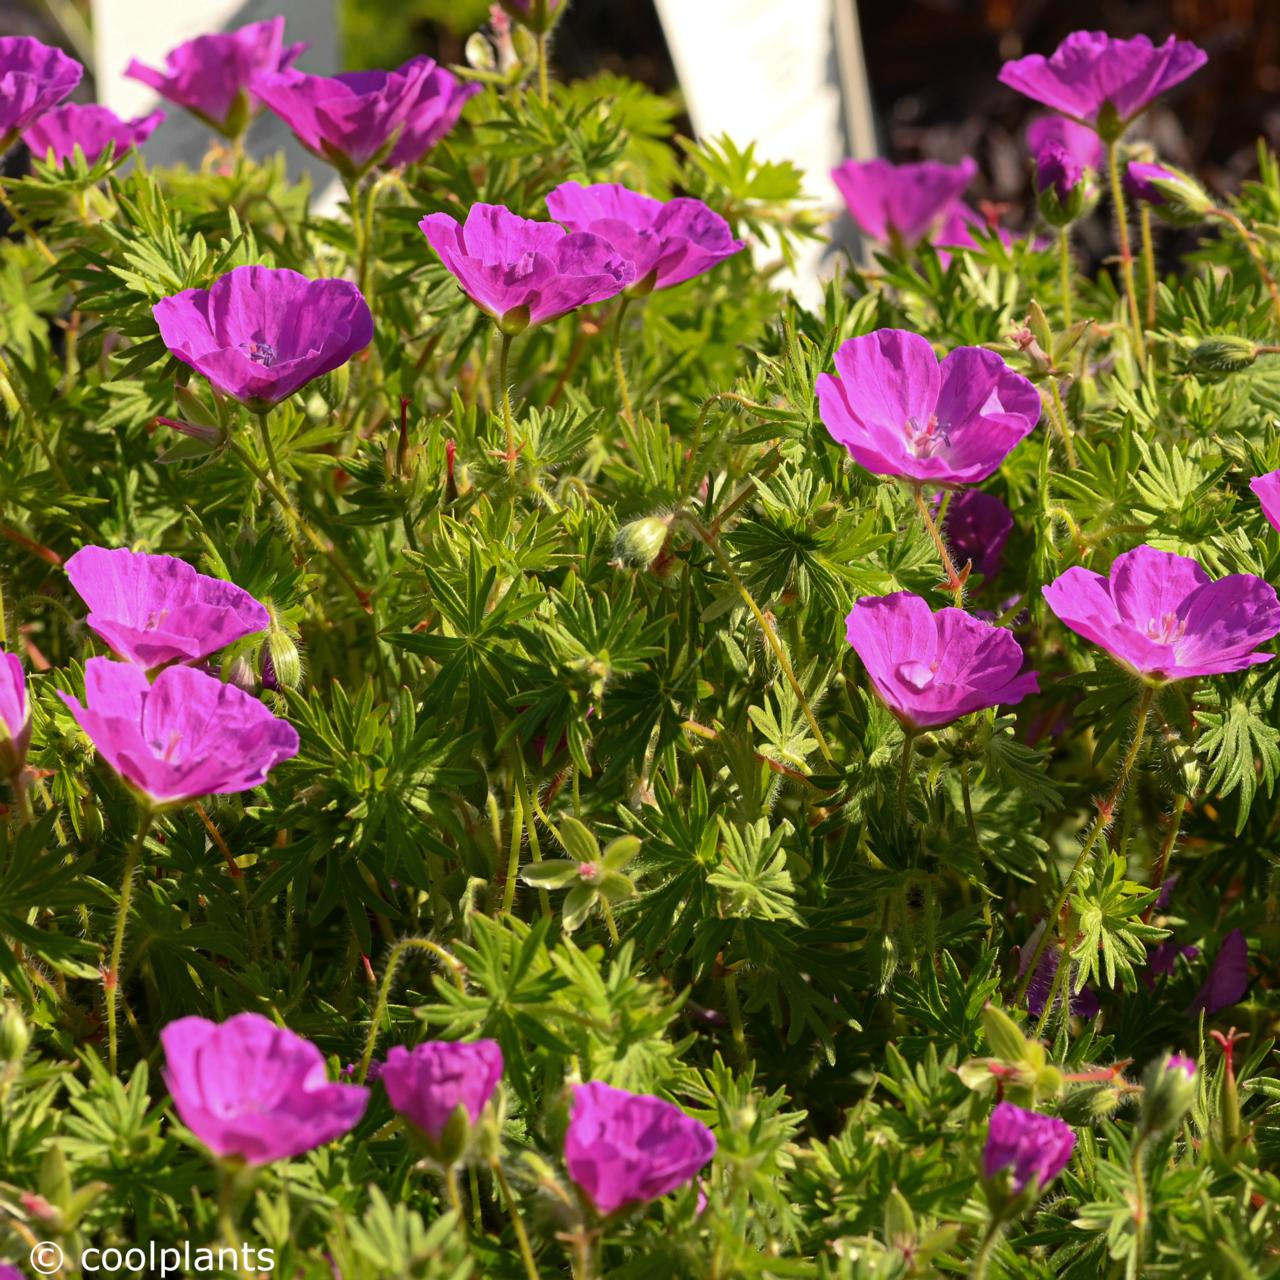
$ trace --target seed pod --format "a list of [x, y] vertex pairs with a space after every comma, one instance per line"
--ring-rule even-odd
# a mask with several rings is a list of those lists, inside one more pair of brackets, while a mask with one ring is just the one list
[[628, 523], [619, 530], [614, 543], [615, 558], [620, 564], [646, 570], [657, 559], [667, 539], [671, 518], [651, 515]]

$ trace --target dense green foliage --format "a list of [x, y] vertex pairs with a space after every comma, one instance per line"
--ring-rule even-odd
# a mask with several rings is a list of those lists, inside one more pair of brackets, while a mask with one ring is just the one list
[[[0, 834], [0, 983], [33, 1036], [25, 1055], [0, 1041], [0, 1255], [24, 1262], [32, 1242], [218, 1241], [214, 1170], [168, 1109], [156, 1032], [176, 1016], [274, 1014], [344, 1065], [424, 1037], [496, 1037], [507, 1058], [503, 1159], [545, 1276], [570, 1268], [560, 1151], [568, 1081], [592, 1078], [673, 1098], [718, 1134], [702, 1213], [692, 1186], [608, 1227], [598, 1264], [607, 1277], [893, 1277], [967, 1273], [987, 1219], [976, 1176], [998, 1065], [1009, 1097], [1056, 1110], [1078, 1128], [1076, 1158], [1045, 1201], [1010, 1225], [989, 1274], [1023, 1277], [1276, 1275], [1280, 1085], [1273, 1054], [1280, 845], [1271, 801], [1280, 765], [1279, 681], [1270, 667], [1175, 687], [1160, 697], [1122, 804], [1071, 895], [1074, 958], [1102, 1001], [1096, 1019], [1030, 1018], [1016, 1004], [1018, 958], [1128, 749], [1139, 686], [1052, 618], [1039, 590], [1072, 563], [1098, 568], [1141, 541], [1280, 582], [1280, 546], [1246, 484], [1280, 465], [1280, 362], [1265, 354], [1235, 373], [1207, 369], [1201, 338], [1223, 334], [1274, 344], [1278, 319], [1252, 253], [1280, 264], [1280, 176], [1270, 155], [1231, 208], [1260, 238], [1248, 247], [1220, 220], [1158, 290], [1141, 370], [1111, 272], [1074, 280], [1076, 330], [1065, 330], [1055, 251], [1026, 240], [846, 271], [814, 312], [799, 307], [748, 254], [620, 313], [608, 304], [520, 336], [511, 350], [517, 474], [508, 482], [495, 333], [426, 248], [416, 221], [484, 199], [542, 218], [545, 193], [568, 177], [699, 196], [778, 255], [818, 229], [794, 174], [728, 142], [671, 140], [672, 104], [609, 78], [535, 94], [489, 87], [426, 163], [359, 192], [376, 345], [272, 415], [275, 450], [308, 537], [258, 480], [268, 465], [253, 417], [168, 357], [150, 314], [154, 301], [256, 261], [321, 276], [358, 271], [361, 243], [347, 216], [318, 217], [281, 167], [213, 153], [199, 172], [74, 165], [4, 184], [30, 231], [0, 245], [0, 569], [8, 641], [35, 671], [34, 821]], [[908, 588], [942, 605], [938, 559], [906, 490], [857, 470], [819, 422], [812, 387], [843, 339], [889, 325], [917, 330], [943, 349], [985, 343], [1064, 400], [1074, 466], [1054, 409], [991, 482], [1018, 519], [1004, 574], [969, 597], [1015, 625], [1044, 690], [1012, 713], [981, 713], [918, 741], [900, 781], [903, 735], [845, 643], [843, 620], [856, 597]], [[240, 584], [272, 608], [272, 631], [224, 657], [292, 687], [263, 694], [300, 729], [303, 750], [257, 791], [164, 815], [148, 837], [127, 937], [121, 1076], [103, 1067], [101, 976], [135, 810], [60, 702], [96, 648], [59, 563], [85, 542], [170, 552]], [[466, 1232], [376, 1094], [355, 1135], [264, 1173], [239, 1213], [241, 1235], [276, 1249], [280, 1274], [356, 1279], [522, 1275], [506, 1210], [485, 1164], [464, 1182]], [[1186, 1118], [1135, 1157], [1142, 1066], [1170, 1048], [1200, 1057], [1198, 1098]], [[1254, 974], [1246, 1001], [1209, 1022], [1187, 1012], [1222, 939], [1237, 926], [1249, 939]], [[640, 846], [607, 893], [579, 895], [520, 876], [542, 859], [586, 856], [625, 835]], [[1176, 807], [1173, 900], [1152, 916], [1149, 882]], [[1171, 936], [1201, 953], [1146, 983], [1146, 944]], [[1247, 1030], [1230, 1079], [1211, 1028]], [[635, 413], [626, 413], [613, 363], [616, 328]], [[211, 426], [212, 441], [177, 433], [158, 418]]]

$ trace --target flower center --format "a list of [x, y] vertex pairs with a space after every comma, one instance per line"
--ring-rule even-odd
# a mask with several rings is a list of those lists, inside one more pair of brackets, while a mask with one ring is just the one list
[[168, 609], [162, 609], [149, 614], [143, 627], [143, 631], [152, 632], [158, 630], [166, 619], [169, 611]]
[[907, 420], [905, 431], [907, 447], [911, 454], [918, 458], [929, 458], [935, 456], [940, 448], [950, 445], [948, 427], [940, 425], [936, 416], [931, 414], [923, 427], [914, 415]]
[[593, 862], [580, 863], [578, 869], [578, 874], [581, 880], [590, 883], [595, 882], [599, 877], [600, 873], [600, 869], [599, 865]]
[[898, 665], [897, 674], [904, 684], [918, 692], [922, 691], [931, 685], [935, 678], [939, 663], [935, 661], [929, 664], [916, 660], [909, 660]]
[[180, 743], [182, 736], [180, 731], [173, 731], [170, 735], [168, 741], [161, 754], [161, 759], [166, 763], [172, 763]]
[[278, 357], [277, 352], [273, 345], [265, 341], [249, 340], [240, 344], [238, 349], [252, 361], [265, 367], [271, 367], [276, 364]]
[[1156, 643], [1165, 644], [1174, 644], [1185, 636], [1186, 629], [1186, 621], [1179, 618], [1175, 612], [1166, 612], [1159, 620], [1152, 618], [1148, 620], [1146, 632], [1147, 637]]

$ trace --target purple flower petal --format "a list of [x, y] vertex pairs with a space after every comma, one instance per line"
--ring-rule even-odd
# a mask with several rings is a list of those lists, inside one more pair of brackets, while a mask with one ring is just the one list
[[1207, 1017], [1212, 1017], [1222, 1010], [1240, 1002], [1248, 992], [1248, 944], [1244, 932], [1237, 927], [1227, 935], [1212, 964], [1205, 982], [1190, 1006], [1188, 1013], [1204, 1012]]
[[124, 74], [152, 88], [165, 99], [195, 114], [212, 128], [229, 136], [243, 131], [258, 104], [252, 88], [258, 75], [285, 70], [307, 45], [283, 46], [285, 19], [279, 16], [228, 32], [203, 35], [183, 43], [168, 53], [164, 70], [148, 67], [133, 59]]
[[949, 165], [933, 161], [897, 165], [880, 158], [867, 161], [848, 160], [832, 171], [832, 176], [854, 220], [863, 232], [874, 239], [886, 242], [896, 237], [909, 249], [924, 240], [952, 208], [977, 172], [976, 161], [966, 156], [958, 165]]
[[633, 1204], [654, 1200], [691, 1181], [716, 1153], [716, 1139], [708, 1128], [671, 1103], [655, 1097], [630, 1093], [596, 1081], [575, 1087], [570, 1121], [565, 1140], [565, 1161], [570, 1175], [599, 1213], [607, 1215]]
[[1136, 672], [1156, 679], [1173, 680], [1240, 670], [1273, 657], [1254, 649], [1280, 632], [1280, 603], [1272, 586], [1252, 575], [1235, 575], [1213, 582], [1195, 560], [1143, 545], [1116, 558], [1109, 579], [1075, 566], [1044, 588], [1044, 598], [1061, 621]]
[[198, 1017], [186, 1017], [168, 1024], [160, 1033], [166, 1060], [163, 1074], [181, 1121], [218, 1157], [240, 1157], [252, 1166], [297, 1156], [348, 1132], [362, 1117], [370, 1095], [366, 1087], [328, 1082], [324, 1057], [313, 1044], [257, 1013], [240, 1013], [220, 1024]]
[[83, 66], [58, 50], [27, 36], [0, 36], [0, 145], [6, 149], [14, 138], [69, 95], [79, 84], [84, 72]]
[[434, 1142], [439, 1140], [457, 1107], [463, 1106], [474, 1125], [496, 1089], [503, 1073], [503, 1054], [496, 1040], [483, 1040], [467, 1043], [440, 1041], [422, 1043], [409, 1050], [399, 1045], [391, 1049], [380, 1074], [393, 1108]]
[[122, 120], [107, 108], [93, 104], [69, 104], [51, 110], [23, 132], [22, 137], [35, 159], [44, 160], [52, 153], [52, 160], [59, 165], [73, 156], [75, 148], [79, 146], [88, 164], [93, 165], [113, 142], [118, 156], [145, 141], [165, 118], [164, 111], [159, 111], [131, 120]]
[[848, 449], [855, 461], [874, 473], [942, 484], [976, 483], [990, 476], [1019, 441], [1033, 430], [1041, 411], [1039, 394], [1028, 380], [1010, 369], [997, 354], [978, 348], [957, 348], [939, 365], [928, 341], [912, 332], [888, 329], [844, 342], [834, 358], [838, 376], [820, 375], [816, 389], [822, 420], [831, 436]]
[[192, 663], [270, 625], [270, 615], [260, 603], [236, 585], [197, 573], [188, 563], [174, 557], [90, 546], [81, 548], [65, 564], [72, 585], [89, 608], [88, 625], [120, 655], [146, 669], [175, 661]]
[[244, 265], [219, 278], [209, 290], [190, 289], [156, 303], [152, 311], [167, 349], [178, 359], [200, 372], [223, 392], [258, 410], [280, 402], [313, 380], [341, 366], [369, 344], [373, 336], [373, 318], [357, 286], [343, 279], [310, 279], [290, 270]]
[[294, 726], [274, 716], [262, 703], [235, 687], [187, 666], [166, 667], [151, 685], [140, 667], [95, 657], [85, 667], [85, 702], [58, 693], [101, 756], [123, 779], [157, 806], [178, 804], [210, 794], [231, 794], [260, 786], [275, 765], [298, 754], [299, 740]]
[[1028, 1111], [1008, 1102], [1001, 1102], [992, 1110], [983, 1157], [983, 1173], [989, 1179], [1006, 1170], [1011, 1171], [1015, 1193], [1033, 1183], [1042, 1190], [1059, 1175], [1070, 1161], [1076, 1139], [1070, 1127], [1059, 1119]]
[[1024, 655], [1013, 634], [951, 607], [933, 614], [925, 600], [910, 593], [901, 592], [882, 597], [868, 597], [858, 600], [847, 619], [847, 639], [858, 654], [878, 695], [901, 720], [917, 729], [947, 724], [971, 712], [1002, 704], [1010, 705], [1039, 690], [1035, 672], [1022, 673]]
[[1005, 64], [998, 76], [1001, 82], [1052, 109], [1089, 124], [1097, 124], [1104, 108], [1111, 107], [1121, 122], [1127, 122], [1145, 109], [1156, 97], [1187, 78], [1207, 61], [1207, 55], [1193, 44], [1170, 37], [1164, 44], [1156, 47], [1146, 35], [1120, 40], [1101, 32], [1079, 31], [1069, 35], [1048, 59], [1036, 53]]

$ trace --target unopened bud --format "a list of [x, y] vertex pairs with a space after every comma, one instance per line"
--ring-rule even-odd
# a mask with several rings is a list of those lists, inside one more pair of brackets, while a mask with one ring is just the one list
[[496, 53], [491, 43], [482, 32], [476, 31], [468, 38], [464, 47], [464, 58], [468, 65], [477, 70], [489, 73], [496, 73], [498, 64]]
[[1241, 371], [1251, 366], [1259, 355], [1257, 344], [1246, 338], [1232, 335], [1222, 335], [1203, 339], [1191, 350], [1189, 359], [1193, 368], [1204, 371], [1228, 373]]
[[253, 694], [256, 690], [257, 684], [251, 664], [244, 656], [238, 656], [222, 666], [221, 677], [224, 682], [235, 686], [245, 692]]
[[350, 382], [350, 363], [347, 362], [332, 370], [320, 380], [320, 390], [324, 401], [328, 408], [335, 411], [339, 409], [345, 404], [348, 394]]
[[19, 1064], [24, 1056], [30, 1040], [30, 1032], [19, 1008], [11, 1002], [6, 1002], [0, 1014], [0, 1064]]
[[622, 565], [646, 569], [658, 558], [667, 539], [671, 518], [651, 515], [631, 522], [622, 527], [615, 538], [614, 549], [616, 561]]
[[1132, 197], [1148, 204], [1163, 220], [1179, 225], [1196, 225], [1212, 213], [1215, 207], [1213, 200], [1194, 178], [1181, 170], [1157, 163], [1132, 162], [1126, 167], [1125, 184]]
[[268, 633], [262, 681], [267, 685], [268, 663], [271, 677], [277, 687], [288, 689], [298, 688], [302, 680], [302, 664], [298, 650], [292, 638], [277, 625], [273, 625]]
[[1142, 1132], [1154, 1133], [1166, 1130], [1179, 1124], [1195, 1100], [1198, 1088], [1196, 1062], [1182, 1054], [1171, 1054], [1152, 1063], [1144, 1074], [1145, 1097], [1141, 1120]]
[[1071, 1125], [1079, 1127], [1092, 1125], [1101, 1120], [1111, 1117], [1118, 1108], [1122, 1099], [1121, 1091], [1110, 1083], [1093, 1083], [1088, 1085], [1071, 1089], [1059, 1105], [1060, 1117]]

